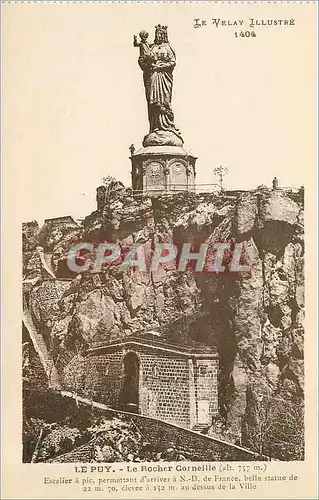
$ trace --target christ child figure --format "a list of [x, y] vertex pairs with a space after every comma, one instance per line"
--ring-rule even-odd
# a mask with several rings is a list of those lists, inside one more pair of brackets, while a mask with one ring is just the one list
[[148, 42], [148, 38], [149, 34], [144, 30], [142, 30], [139, 34], [140, 39], [139, 43], [137, 40], [137, 36], [135, 34], [134, 37], [133, 46], [135, 47], [139, 47], [139, 62], [140, 66], [144, 68], [144, 66], [149, 65], [151, 66], [155, 61], [155, 59], [153, 55], [152, 56], [151, 48], [153, 44], [149, 44]]
[[151, 53], [150, 49], [150, 45], [147, 40], [148, 40], [149, 33], [144, 30], [142, 30], [139, 34], [140, 39], [139, 43], [137, 40], [137, 36], [135, 34], [134, 37], [134, 41], [133, 43], [134, 47], [139, 47], [140, 51], [140, 57], [144, 57], [146, 55], [150, 55]]

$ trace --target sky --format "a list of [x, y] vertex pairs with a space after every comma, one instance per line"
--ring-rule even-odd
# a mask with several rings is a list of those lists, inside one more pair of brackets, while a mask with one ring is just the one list
[[233, 27], [215, 28], [211, 25], [198, 29], [193, 29], [193, 19], [200, 16], [209, 20], [213, 17], [228, 19], [268, 18], [266, 8], [261, 12], [258, 5], [239, 5], [201, 5], [201, 10], [195, 5], [181, 5], [178, 14], [169, 4], [145, 5], [69, 4], [43, 4], [19, 6], [19, 13], [13, 4], [5, 6], [4, 31], [4, 164], [14, 185], [22, 221], [63, 216], [85, 217], [95, 209], [95, 191], [103, 176], [112, 175], [129, 187], [130, 181], [129, 145], [133, 143], [138, 149], [148, 128], [142, 73], [137, 63], [138, 49], [133, 47], [133, 35], [144, 29], [148, 29], [152, 41], [155, 24], [167, 24], [170, 42], [176, 51], [177, 65], [174, 72], [173, 107], [176, 125], [182, 132], [185, 147], [197, 157], [197, 183], [215, 183], [213, 169], [221, 164], [230, 170], [224, 182], [227, 189], [252, 189], [263, 183], [269, 186], [276, 175], [281, 186], [298, 187], [306, 182], [307, 169], [313, 168], [315, 84], [315, 63], [312, 57], [315, 23], [310, 18], [310, 9], [278, 4], [277, 18], [296, 18], [295, 26], [258, 29], [256, 38], [235, 38]]

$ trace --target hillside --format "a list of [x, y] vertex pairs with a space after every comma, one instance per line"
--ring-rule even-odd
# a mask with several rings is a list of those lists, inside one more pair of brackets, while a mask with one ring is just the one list
[[[219, 416], [208, 433], [259, 451], [261, 441], [264, 452], [285, 459], [302, 458], [303, 398], [304, 292], [303, 258], [304, 252], [302, 191], [296, 194], [262, 187], [254, 191], [221, 195], [182, 193], [151, 198], [133, 198], [130, 192], [119, 186], [102, 199], [98, 191], [98, 209], [89, 215], [82, 224], [69, 220], [45, 224], [41, 229], [35, 222], [23, 224], [23, 280], [25, 309], [32, 319], [35, 328], [41, 335], [60, 378], [61, 387], [69, 387], [73, 360], [81, 358], [83, 349], [101, 342], [113, 340], [150, 329], [159, 331], [161, 336], [171, 331], [181, 342], [198, 341], [217, 348], [220, 359], [219, 390]], [[156, 272], [130, 269], [124, 272], [117, 266], [108, 267], [101, 273], [86, 272], [76, 275], [67, 266], [66, 258], [71, 246], [82, 241], [115, 243], [126, 249], [135, 243], [142, 243], [150, 256], [156, 243], [192, 244], [194, 249], [203, 242], [211, 249], [216, 243], [243, 242], [251, 270], [244, 273], [226, 272], [214, 273], [197, 273], [190, 267], [186, 273], [167, 266]]]

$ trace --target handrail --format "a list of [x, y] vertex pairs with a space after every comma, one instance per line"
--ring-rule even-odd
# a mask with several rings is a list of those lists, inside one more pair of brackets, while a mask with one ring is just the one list
[[[147, 415], [140, 414], [129, 412], [125, 410], [116, 409], [107, 405], [79, 395], [63, 389], [64, 390], [57, 391], [63, 396], [74, 399], [75, 401], [94, 408], [103, 410], [118, 415], [126, 415], [145, 422], [156, 422], [168, 427], [177, 429], [184, 432], [189, 435], [199, 437], [209, 443], [214, 443], [218, 445], [223, 446], [227, 449], [231, 449], [235, 451], [245, 453], [256, 460], [261, 460], [270, 461], [269, 457], [239, 445], [234, 444], [216, 437], [206, 435], [180, 425]], [[72, 449], [69, 453], [73, 451]]]
[[142, 195], [146, 196], [150, 194], [168, 194], [180, 192], [185, 193], [185, 192], [190, 193], [194, 193], [196, 194], [200, 192], [205, 192], [209, 193], [214, 192], [220, 192], [221, 190], [220, 185], [216, 184], [203, 184], [189, 185], [179, 183], [181, 184], [170, 184], [169, 186], [157, 187], [145, 187], [145, 189], [139, 189], [141, 190], [134, 189], [130, 189], [133, 195]]
[[[219, 184], [210, 183], [212, 184], [205, 183], [193, 185], [181, 184], [172, 184], [168, 186], [147, 188], [139, 190], [129, 188], [134, 197], [135, 196], [142, 195], [147, 196], [151, 194], [162, 194], [183, 193], [192, 193], [196, 194], [215, 193], [219, 194], [228, 193], [228, 194], [242, 192], [241, 193], [255, 191], [252, 189], [227, 189], [223, 188], [223, 190]], [[290, 191], [296, 194], [299, 193], [301, 188], [285, 186], [274, 189], [270, 187], [266, 186], [264, 187], [269, 191]], [[258, 187], [254, 190], [258, 192]]]

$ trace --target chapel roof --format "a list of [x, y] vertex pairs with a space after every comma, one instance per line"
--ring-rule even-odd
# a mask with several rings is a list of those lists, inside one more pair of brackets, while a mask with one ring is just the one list
[[177, 336], [171, 337], [162, 335], [158, 332], [151, 330], [145, 330], [111, 342], [105, 342], [96, 344], [87, 350], [88, 354], [96, 352], [104, 352], [125, 347], [139, 348], [138, 346], [145, 346], [156, 350], [169, 352], [189, 357], [207, 357], [209, 358], [218, 356], [217, 351], [215, 347], [210, 347], [203, 343], [195, 341], [189, 337], [185, 338], [185, 337], [179, 339]]

